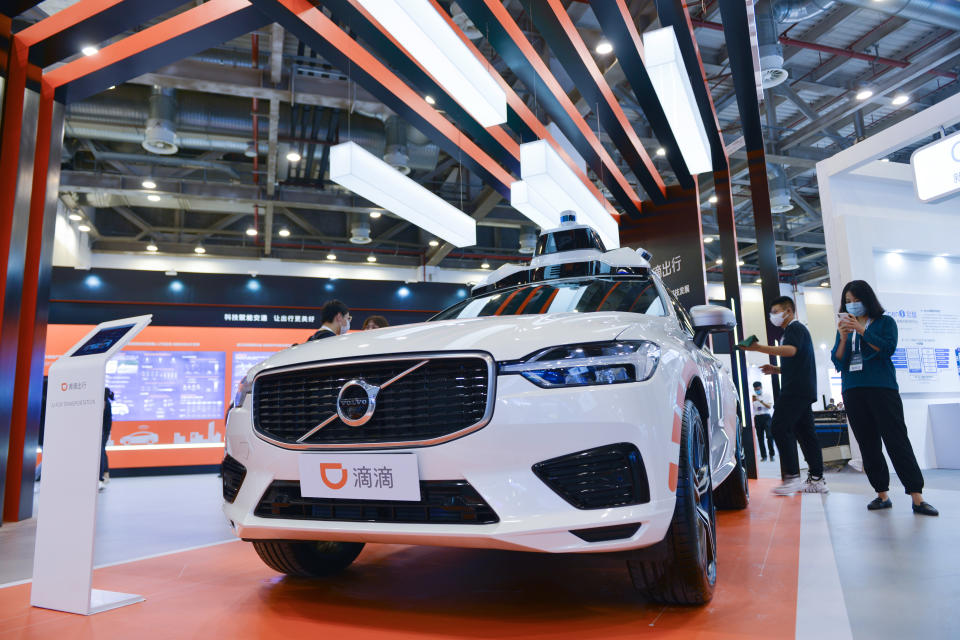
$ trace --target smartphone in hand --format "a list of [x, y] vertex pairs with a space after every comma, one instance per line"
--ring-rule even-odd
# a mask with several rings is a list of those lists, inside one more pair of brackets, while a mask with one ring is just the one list
[[759, 340], [756, 335], [751, 335], [742, 341], [738, 342], [738, 346], [746, 348], [751, 346]]

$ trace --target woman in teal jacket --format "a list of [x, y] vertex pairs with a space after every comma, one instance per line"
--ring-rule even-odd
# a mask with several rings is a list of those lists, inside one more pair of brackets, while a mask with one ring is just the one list
[[870, 285], [863, 280], [854, 280], [845, 286], [842, 293], [837, 336], [831, 355], [833, 363], [841, 374], [843, 398], [849, 423], [860, 446], [865, 473], [878, 496], [866, 506], [870, 511], [893, 507], [888, 495], [889, 471], [881, 449], [885, 446], [898, 476], [913, 501], [913, 510], [915, 514], [936, 516], [939, 512], [922, 498], [923, 478], [909, 439], [892, 358], [897, 345], [898, 335], [896, 321], [886, 315]]

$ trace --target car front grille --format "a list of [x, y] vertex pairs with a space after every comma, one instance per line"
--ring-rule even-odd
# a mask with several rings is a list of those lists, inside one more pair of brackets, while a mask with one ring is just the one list
[[627, 443], [619, 443], [578, 452], [544, 461], [533, 466], [534, 473], [548, 486], [565, 500], [578, 509], [597, 509], [646, 503], [650, 500], [648, 483], [644, 465], [639, 451], [635, 445]]
[[227, 454], [221, 464], [222, 488], [224, 500], [229, 503], [233, 503], [237, 496], [246, 474], [246, 469], [244, 465]]
[[299, 481], [276, 480], [268, 488], [254, 511], [257, 517], [323, 521], [451, 524], [491, 524], [499, 521], [499, 517], [467, 481], [421, 481], [421, 498], [420, 502], [336, 499], [301, 497]]
[[[262, 374], [255, 380], [253, 404], [255, 430], [269, 441], [298, 448], [351, 448], [369, 445], [414, 446], [431, 444], [465, 434], [486, 424], [492, 411], [494, 361], [484, 354], [442, 354], [336, 362]], [[353, 380], [360, 380], [369, 385], [381, 386], [423, 361], [427, 362], [379, 391], [372, 417], [362, 426], [349, 426], [336, 416], [338, 395], [345, 384]], [[332, 416], [332, 421], [302, 441], [305, 434]]]

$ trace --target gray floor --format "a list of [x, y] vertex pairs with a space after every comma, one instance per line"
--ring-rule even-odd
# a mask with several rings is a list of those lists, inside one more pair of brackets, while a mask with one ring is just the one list
[[[960, 528], [960, 471], [929, 470], [924, 473], [927, 485], [925, 497], [942, 511], [939, 518], [915, 516], [910, 509], [910, 500], [894, 477], [890, 485], [894, 508], [883, 512], [867, 512], [866, 503], [874, 496], [863, 474], [852, 471], [826, 474], [832, 492], [822, 499], [853, 637], [858, 640], [896, 638], [955, 638], [960, 627], [960, 552], [956, 547]], [[215, 475], [114, 479], [100, 496], [95, 564], [103, 565], [234, 538], [220, 510], [220, 481]], [[33, 521], [0, 526], [0, 584], [28, 579], [31, 573], [33, 549]], [[760, 464], [760, 477], [779, 477], [779, 464], [768, 462]]]
[[[197, 475], [130, 478], [114, 478], [99, 495], [94, 564], [98, 566], [235, 538], [221, 510], [221, 480], [214, 474]], [[0, 584], [28, 579], [32, 573], [35, 519], [0, 525]]]

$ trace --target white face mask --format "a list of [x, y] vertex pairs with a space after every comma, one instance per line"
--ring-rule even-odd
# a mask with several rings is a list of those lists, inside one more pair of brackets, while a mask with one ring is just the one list
[[781, 327], [784, 322], [786, 313], [785, 315], [784, 311], [779, 313], [769, 313], [769, 319], [772, 324], [777, 327]]
[[347, 319], [341, 328], [340, 335], [346, 335], [348, 332], [350, 328], [350, 321], [348, 320]]

